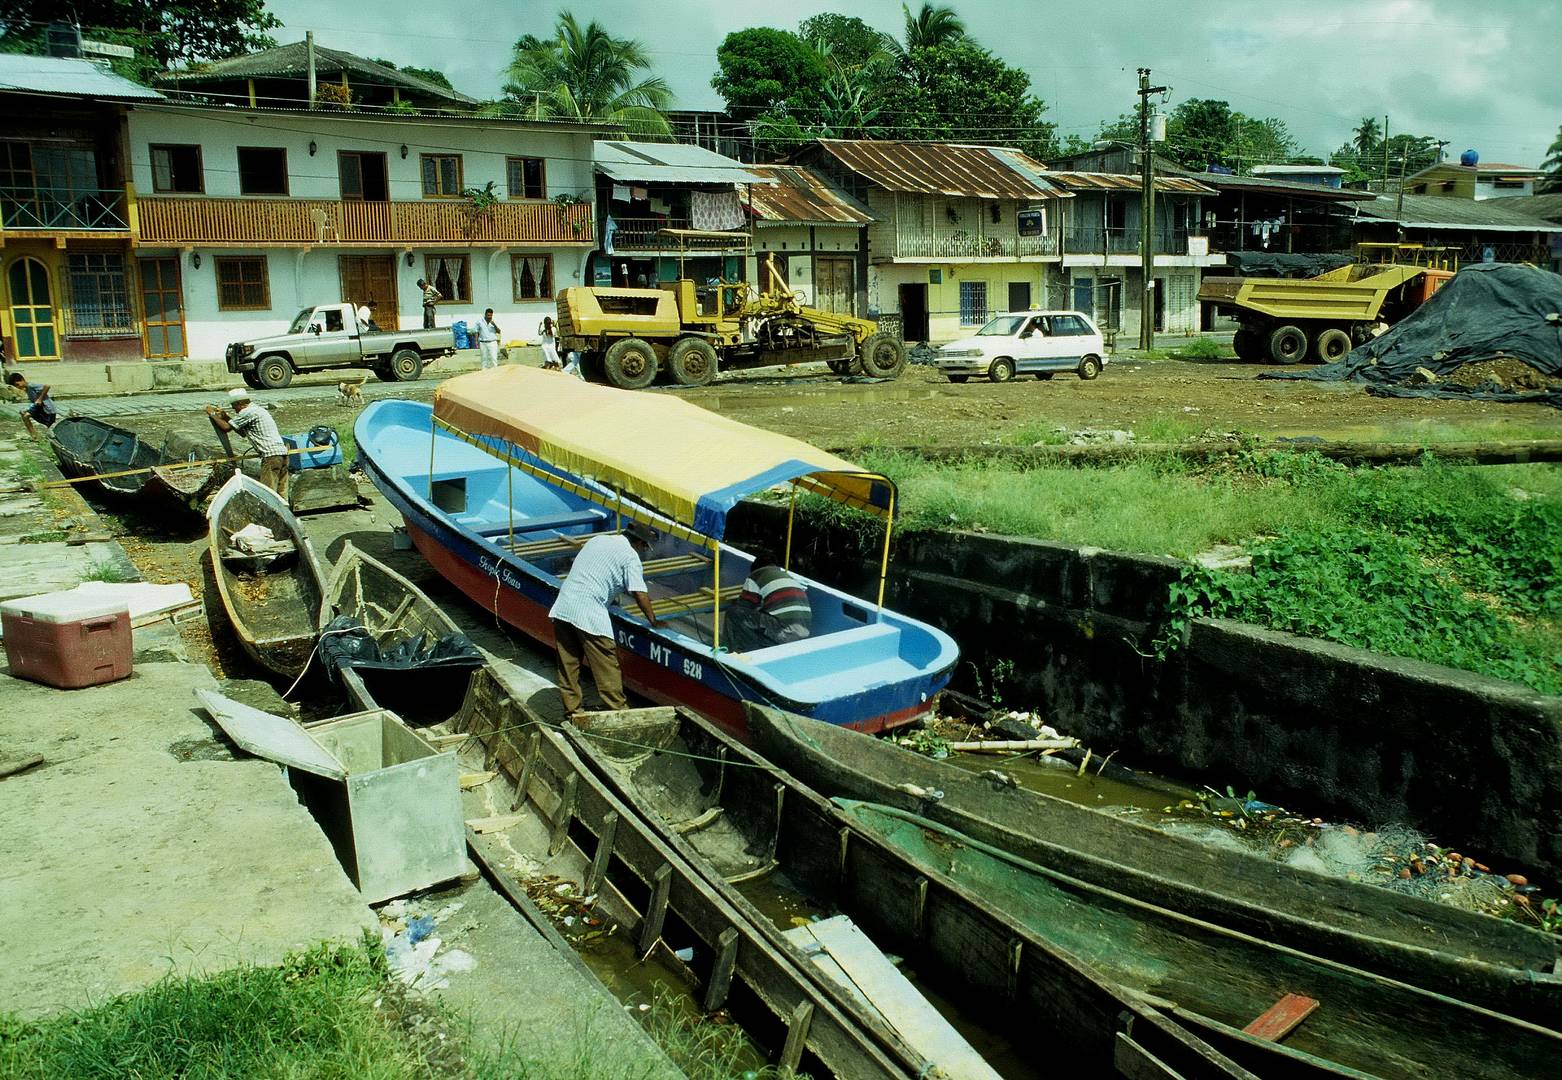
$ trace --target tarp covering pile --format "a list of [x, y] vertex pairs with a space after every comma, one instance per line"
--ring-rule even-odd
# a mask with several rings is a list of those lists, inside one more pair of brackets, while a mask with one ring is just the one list
[[[1380, 336], [1352, 351], [1343, 360], [1306, 371], [1265, 373], [1261, 378], [1347, 379], [1367, 383], [1369, 392], [1386, 396], [1461, 397], [1498, 401], [1539, 401], [1562, 407], [1562, 276], [1527, 265], [1493, 264], [1464, 267], [1414, 313]], [[1498, 378], [1472, 379], [1461, 375], [1481, 368], [1468, 366], [1509, 358], [1520, 361], [1534, 371], [1519, 384]]]
[[482, 654], [466, 636], [454, 633], [438, 637], [426, 634], [405, 637], [387, 648], [382, 648], [371, 635], [362, 622], [349, 616], [339, 616], [325, 627], [319, 645], [319, 651], [331, 680], [336, 681], [339, 668], [351, 668], [364, 672], [425, 672], [441, 669], [475, 669], [485, 662]]
[[1264, 252], [1242, 251], [1227, 254], [1228, 264], [1234, 267], [1237, 275], [1249, 277], [1278, 278], [1310, 278], [1353, 262], [1352, 257], [1345, 255], [1329, 254]]
[[723, 537], [726, 514], [744, 496], [790, 481], [835, 500], [881, 516], [889, 514], [894, 487], [889, 480], [793, 438], [745, 425], [669, 394], [621, 390], [530, 367], [511, 365], [456, 377], [441, 384], [435, 395], [435, 420], [467, 434], [511, 444], [564, 471], [609, 485], [711, 538]]

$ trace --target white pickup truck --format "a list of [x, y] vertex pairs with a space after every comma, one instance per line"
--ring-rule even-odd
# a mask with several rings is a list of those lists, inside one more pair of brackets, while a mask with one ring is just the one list
[[227, 370], [240, 375], [253, 388], [281, 388], [291, 384], [294, 373], [339, 368], [368, 368], [386, 381], [408, 381], [418, 379], [425, 364], [455, 353], [453, 333], [449, 328], [385, 331], [359, 325], [353, 304], [341, 303], [304, 308], [294, 319], [286, 333], [229, 344], [226, 354]]
[[963, 383], [973, 376], [985, 376], [994, 382], [1006, 382], [1021, 374], [1032, 374], [1045, 381], [1058, 371], [1074, 371], [1083, 380], [1095, 379], [1108, 361], [1102, 334], [1089, 317], [1076, 311], [1010, 312], [994, 317], [972, 336], [951, 342], [939, 348], [934, 362], [951, 382]]

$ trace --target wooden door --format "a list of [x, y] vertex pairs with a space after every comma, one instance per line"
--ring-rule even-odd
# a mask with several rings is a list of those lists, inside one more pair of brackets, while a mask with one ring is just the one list
[[814, 261], [815, 279], [815, 306], [823, 310], [839, 314], [855, 315], [854, 260], [848, 258], [816, 257]]
[[144, 324], [144, 345], [147, 358], [181, 358], [187, 355], [187, 349], [178, 258], [143, 258], [138, 261]]
[[339, 270], [342, 302], [369, 306], [374, 323], [383, 330], [399, 330], [399, 319], [394, 256], [388, 255], [354, 256], [339, 256]]
[[1012, 312], [1031, 310], [1031, 282], [1008, 282], [1008, 310]]
[[20, 360], [41, 359], [59, 358], [59, 342], [55, 324], [55, 308], [49, 271], [41, 261], [26, 256], [12, 262], [7, 273], [16, 358]]

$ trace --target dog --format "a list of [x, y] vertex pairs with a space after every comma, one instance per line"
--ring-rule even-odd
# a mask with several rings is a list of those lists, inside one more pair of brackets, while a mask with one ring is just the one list
[[366, 381], [367, 376], [356, 381], [341, 381], [337, 385], [339, 404], [345, 407], [353, 407], [362, 408], [365, 404], [361, 389]]

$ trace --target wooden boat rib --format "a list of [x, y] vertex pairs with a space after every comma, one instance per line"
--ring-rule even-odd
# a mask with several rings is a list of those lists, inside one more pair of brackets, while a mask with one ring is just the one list
[[[610, 724], [581, 737], [605, 736], [651, 748], [626, 765], [613, 766], [601, 748], [591, 753], [627, 803], [670, 821], [715, 818], [688, 839], [726, 877], [773, 851], [778, 873], [816, 898], [850, 914], [883, 948], [936, 963], [944, 977], [964, 982], [969, 992], [1006, 992], [1016, 966], [1036, 982], [1020, 1015], [1033, 1039], [1040, 1014], [1059, 1026], [1048, 1034], [1102, 1055], [1112, 1031], [1100, 1021], [1115, 986], [1161, 1002], [1215, 1049], [1263, 1076], [1361, 1075], [1422, 1078], [1452, 1062], [1463, 1077], [1536, 1076], [1555, 1066], [1562, 1034], [1355, 968], [1293, 950], [1149, 904], [1038, 866], [894, 808], [836, 807], [742, 745], [689, 713], [679, 713], [660, 736], [643, 728], [617, 735]], [[1321, 1003], [1282, 1046], [1241, 1032], [1290, 992]], [[1095, 983], [1075, 983], [1072, 1026], [1055, 999], [1065, 965]]]
[[[360, 461], [371, 480], [406, 520], [409, 537], [431, 565], [477, 603], [548, 646], [554, 639], [547, 613], [581, 545], [594, 535], [616, 530], [633, 518], [663, 529], [664, 537], [645, 558], [649, 591], [662, 625], [650, 628], [635, 610], [614, 606], [612, 615], [625, 683], [655, 703], [687, 705], [735, 730], [742, 729], [744, 700], [771, 703], [821, 719], [873, 730], [906, 722], [928, 710], [932, 697], [947, 681], [959, 653], [952, 640], [932, 627], [814, 582], [804, 582], [813, 608], [809, 638], [737, 653], [716, 647], [717, 633], [749, 569], [751, 557], [719, 542], [728, 500], [790, 480], [804, 486], [817, 480], [814, 459], [783, 461], [722, 489], [704, 492], [682, 518], [626, 493], [637, 479], [625, 471], [641, 463], [602, 462], [598, 471], [627, 486], [617, 491], [553, 464], [526, 448], [553, 445], [528, 433], [555, 418], [563, 440], [600, 430], [653, 429], [656, 416], [624, 416], [611, 424], [599, 414], [561, 408], [522, 419], [506, 439], [485, 433], [509, 421], [498, 416], [477, 434], [458, 429], [425, 404], [401, 401], [374, 402], [360, 414], [355, 427]], [[436, 409], [476, 375], [480, 386], [536, 375], [539, 395], [569, 381], [514, 367], [460, 377], [442, 385]], [[704, 458], [690, 453], [662, 427], [657, 454], [642, 465], [693, 469], [697, 487]], [[661, 399], [592, 387], [643, 410], [667, 404]], [[724, 435], [761, 441], [780, 437], [747, 428]], [[766, 444], [755, 459], [772, 464], [778, 450]], [[797, 443], [797, 455], [823, 454]], [[684, 518], [707, 522], [702, 534]], [[656, 430], [639, 430], [634, 437], [656, 436]]]
[[[1219, 849], [1015, 785], [990, 771], [978, 774], [879, 740], [769, 709], [752, 708], [749, 725], [756, 750], [823, 794], [882, 804], [917, 813], [978, 840], [1079, 879], [1260, 938], [1445, 993], [1485, 1007], [1555, 1027], [1562, 1015], [1562, 983], [1553, 972], [1559, 949], [1555, 938], [1519, 925], [1369, 885], [1308, 872], [1240, 852]], [[935, 801], [918, 793], [943, 792]]]
[[[260, 666], [283, 678], [293, 679], [302, 674], [314, 650], [324, 587], [321, 571], [312, 548], [299, 523], [282, 500], [268, 488], [241, 474], [234, 474], [214, 498], [208, 510], [208, 553], [214, 587], [222, 609], [242, 649]], [[232, 535], [252, 523], [266, 527], [287, 551], [264, 565], [233, 550]]]
[[[423, 636], [431, 641], [463, 633], [460, 627], [418, 587], [388, 566], [347, 542], [328, 576], [318, 621], [321, 632], [339, 615], [359, 619], [382, 651]], [[353, 706], [360, 711], [384, 706], [376, 698], [395, 698], [398, 712], [411, 722], [424, 704], [439, 708], [460, 701], [474, 665], [469, 663], [456, 667], [366, 674], [348, 664], [336, 665], [336, 675]]]
[[550, 857], [573, 843], [589, 869], [581, 886], [588, 895], [610, 887], [622, 894], [623, 904], [639, 918], [632, 930], [642, 955], [661, 941], [671, 949], [687, 944], [696, 950], [690, 976], [699, 984], [703, 1007], [711, 1012], [739, 999], [758, 1004], [769, 1017], [772, 1042], [782, 1066], [862, 1080], [908, 1080], [925, 1074], [890, 1053], [802, 971], [789, 954], [776, 949], [672, 850], [583, 763], [560, 733], [546, 725], [505, 687], [490, 667], [476, 673], [452, 729], [478, 739], [490, 764], [516, 786], [515, 809], [530, 808], [551, 830]]

